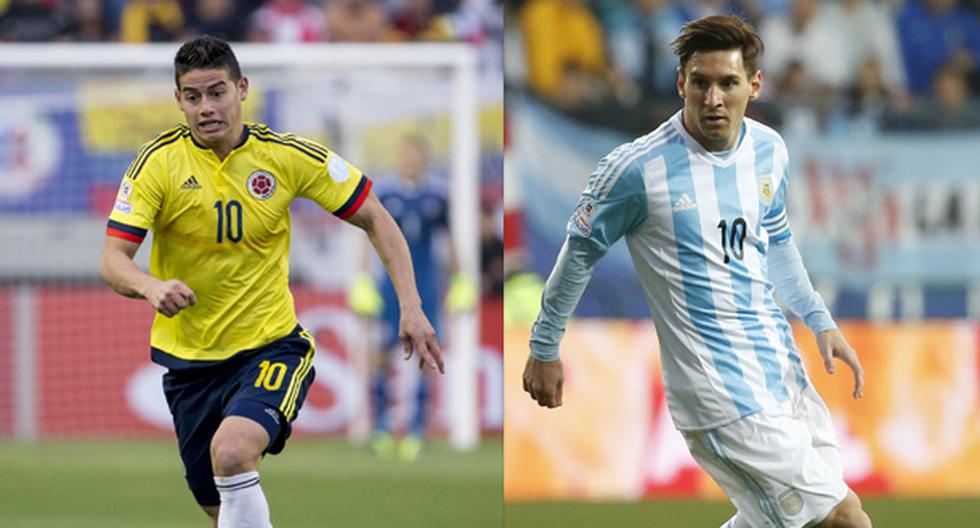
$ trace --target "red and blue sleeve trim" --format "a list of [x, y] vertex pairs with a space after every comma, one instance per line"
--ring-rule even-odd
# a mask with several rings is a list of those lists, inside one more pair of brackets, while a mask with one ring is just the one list
[[109, 220], [107, 225], [106, 232], [107, 235], [112, 236], [137, 243], [141, 243], [144, 239], [148, 230], [124, 224], [113, 220]]
[[333, 214], [342, 219], [346, 219], [355, 214], [369, 194], [373, 183], [370, 179], [363, 175], [355, 190], [345, 203], [337, 210]]

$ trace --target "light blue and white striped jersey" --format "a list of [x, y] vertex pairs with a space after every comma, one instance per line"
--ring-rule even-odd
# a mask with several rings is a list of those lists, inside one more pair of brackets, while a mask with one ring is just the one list
[[532, 332], [531, 349], [536, 358], [557, 357], [557, 347], [568, 316], [580, 297], [596, 260], [619, 238], [625, 238], [658, 332], [668, 403], [675, 426], [682, 430], [710, 429], [780, 403], [808, 385], [806, 372], [794, 343], [789, 324], [774, 301], [766, 257], [771, 244], [791, 241], [785, 205], [788, 153], [782, 138], [774, 130], [746, 117], [737, 146], [724, 157], [706, 151], [684, 128], [680, 111], [656, 130], [616, 149], [599, 162], [568, 225], [568, 237], [544, 295], [541, 312]]

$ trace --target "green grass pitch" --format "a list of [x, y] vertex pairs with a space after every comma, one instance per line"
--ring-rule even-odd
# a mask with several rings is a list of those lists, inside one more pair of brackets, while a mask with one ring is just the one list
[[[341, 440], [293, 439], [281, 455], [267, 457], [262, 466], [262, 485], [271, 506], [273, 524], [278, 528], [494, 527], [502, 527], [502, 443], [497, 438], [484, 441], [474, 452], [458, 453], [442, 443], [435, 443], [414, 463], [377, 459], [361, 448], [353, 447]], [[0, 442], [0, 528], [209, 528], [210, 523], [187, 490], [174, 441], [46, 442], [34, 444]]]
[[[505, 528], [577, 528], [581, 527], [636, 528], [717, 528], [734, 514], [734, 508], [728, 501], [672, 501], [618, 502], [508, 502], [505, 507]], [[980, 498], [946, 499], [888, 499], [877, 498], [863, 500], [865, 508], [876, 528], [975, 528], [980, 526]]]

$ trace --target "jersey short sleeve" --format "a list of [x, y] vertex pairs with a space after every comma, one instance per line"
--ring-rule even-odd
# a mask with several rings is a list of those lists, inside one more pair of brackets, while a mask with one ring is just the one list
[[370, 192], [372, 182], [356, 167], [337, 154], [308, 140], [303, 140], [317, 156], [298, 156], [293, 168], [298, 181], [298, 196], [311, 199], [328, 211], [343, 219], [348, 218], [358, 210]]
[[763, 218], [762, 223], [768, 234], [770, 243], [778, 243], [788, 239], [791, 235], [786, 207], [786, 195], [789, 182], [788, 155], [785, 145], [781, 141], [776, 144], [774, 155], [775, 160], [774, 169], [782, 175], [778, 180], [778, 186], [773, 196], [772, 203]]
[[642, 174], [635, 161], [629, 162], [625, 167], [615, 162], [612, 156], [600, 162], [581, 197], [578, 205], [567, 225], [568, 236], [572, 239], [579, 239], [591, 243], [595, 250], [603, 253], [620, 238], [638, 229], [647, 217], [647, 196]]
[[127, 171], [120, 185], [108, 222], [106, 234], [138, 243], [142, 242], [155, 220], [163, 202], [165, 183], [165, 173], [160, 164], [160, 156], [153, 156], [152, 142], [142, 149]]

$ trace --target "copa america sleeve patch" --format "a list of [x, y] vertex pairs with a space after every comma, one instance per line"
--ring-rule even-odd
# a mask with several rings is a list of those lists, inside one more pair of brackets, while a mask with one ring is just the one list
[[585, 237], [589, 237], [592, 230], [592, 226], [590, 220], [595, 211], [595, 201], [592, 197], [584, 196], [581, 200], [578, 206], [572, 216], [572, 223], [581, 233]]
[[133, 185], [132, 181], [128, 180], [124, 180], [122, 183], [118, 194], [118, 198], [123, 201], [128, 200], [131, 194], [133, 189]]
[[328, 173], [333, 180], [338, 183], [342, 183], [348, 180], [350, 176], [350, 171], [347, 162], [340, 156], [334, 153], [330, 157], [327, 165]]

